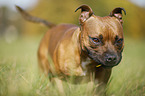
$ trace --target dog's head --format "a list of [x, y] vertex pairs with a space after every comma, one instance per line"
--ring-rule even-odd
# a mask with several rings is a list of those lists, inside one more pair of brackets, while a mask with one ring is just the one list
[[122, 15], [122, 9], [126, 15], [126, 13], [124, 9], [119, 7], [114, 9], [110, 14], [111, 15], [103, 17], [95, 16], [92, 10], [89, 6], [85, 5], [83, 5], [79, 7], [75, 10], [81, 9], [81, 14], [79, 20], [81, 27], [81, 32], [80, 41], [82, 50], [93, 60], [99, 64], [100, 64], [105, 67], [112, 67], [118, 65], [121, 60], [122, 56], [123, 47], [124, 47], [123, 29], [122, 24], [123, 24]]

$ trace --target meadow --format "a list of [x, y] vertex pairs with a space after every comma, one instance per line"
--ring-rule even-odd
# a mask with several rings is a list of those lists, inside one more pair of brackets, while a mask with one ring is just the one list
[[[10, 43], [9, 43], [2, 39], [0, 39], [0, 96], [63, 96], [58, 91], [58, 87], [55, 83], [51, 83], [48, 78], [46, 78], [42, 75], [40, 75], [40, 74], [37, 62], [37, 51], [38, 47], [41, 37], [37, 38], [30, 38], [26, 37], [28, 38], [20, 38], [17, 40]], [[109, 96], [145, 96], [145, 42], [127, 38], [125, 40], [125, 46], [123, 54], [123, 58], [121, 62], [118, 66], [114, 67], [113, 70], [111, 77], [110, 82], [107, 86], [106, 93]], [[68, 84], [67, 82], [63, 82], [64, 89], [65, 91], [63, 95], [65, 96], [97, 96], [91, 89], [90, 91], [89, 84], [91, 83], [79, 84], [76, 85], [72, 84]]]

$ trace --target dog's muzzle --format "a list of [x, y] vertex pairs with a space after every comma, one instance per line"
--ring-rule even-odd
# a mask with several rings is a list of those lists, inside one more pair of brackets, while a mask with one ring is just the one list
[[110, 65], [110, 66], [115, 64], [117, 61], [117, 56], [113, 54], [114, 55], [110, 54], [106, 54], [106, 57], [105, 55], [104, 60], [106, 65]]
[[111, 68], [118, 65], [120, 62], [122, 58], [121, 53], [120, 56], [118, 56], [114, 54], [106, 54], [104, 57], [104, 63], [101, 63], [101, 66], [105, 68]]
[[105, 51], [105, 54], [97, 54], [95, 51], [91, 50], [89, 50], [85, 45], [85, 48], [84, 53], [85, 51], [86, 55], [87, 53], [90, 58], [91, 59], [96, 62], [97, 66], [96, 64], [96, 67], [100, 67], [101, 66], [105, 68], [111, 68], [119, 64], [122, 58], [121, 52], [120, 54], [114, 53], [110, 52], [112, 53], [108, 52], [107, 54]]

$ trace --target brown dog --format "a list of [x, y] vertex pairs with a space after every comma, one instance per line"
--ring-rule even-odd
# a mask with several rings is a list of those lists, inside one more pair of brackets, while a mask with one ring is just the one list
[[45, 74], [52, 73], [53, 75], [64, 76], [85, 76], [90, 77], [93, 73], [95, 77], [95, 80], [97, 80], [106, 84], [111, 74], [112, 67], [118, 65], [121, 60], [122, 56], [123, 46], [124, 48], [123, 30], [122, 23], [123, 25], [122, 16], [122, 10], [126, 13], [124, 9], [119, 7], [114, 9], [110, 14], [111, 15], [103, 17], [95, 16], [92, 10], [89, 6], [85, 5], [83, 5], [79, 7], [75, 10], [81, 9], [81, 14], [79, 18], [80, 26], [80, 27], [70, 24], [64, 24], [56, 25], [41, 19], [34, 17], [31, 16], [19, 7], [17, 5], [17, 9], [19, 10], [26, 20], [41, 23], [51, 28], [45, 35], [42, 39], [39, 47], [38, 54], [39, 65], [44, 72]]

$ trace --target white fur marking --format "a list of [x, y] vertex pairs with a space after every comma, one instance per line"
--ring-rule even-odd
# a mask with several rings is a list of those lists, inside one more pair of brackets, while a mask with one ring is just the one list
[[87, 72], [87, 64], [88, 66], [91, 62], [91, 59], [89, 57], [84, 60], [82, 60], [81, 64], [83, 69], [84, 73], [83, 72], [84, 76], [85, 76]]

